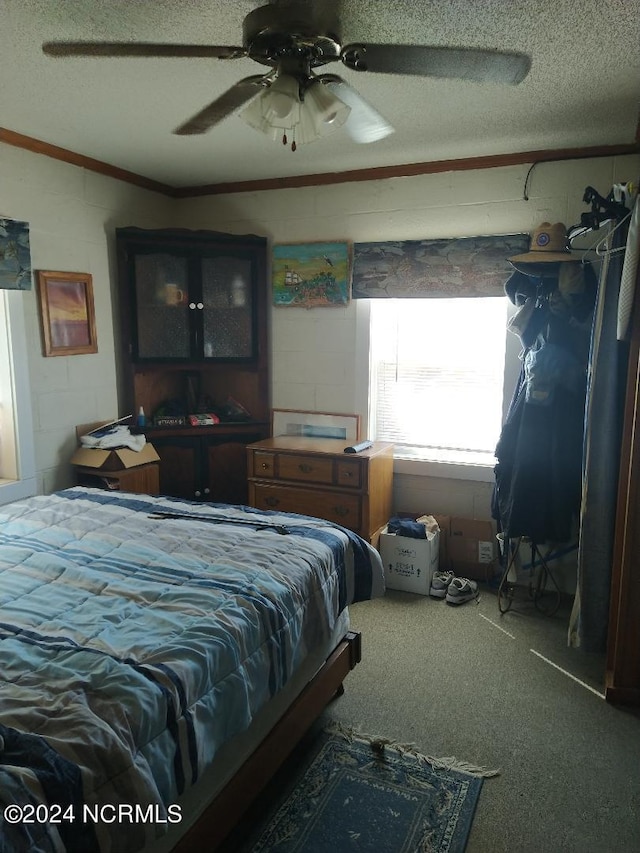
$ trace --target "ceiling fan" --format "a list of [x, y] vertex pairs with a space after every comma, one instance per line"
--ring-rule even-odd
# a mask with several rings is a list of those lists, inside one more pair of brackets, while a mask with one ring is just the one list
[[527, 76], [531, 63], [527, 54], [477, 48], [375, 43], [342, 44], [339, 25], [335, 18], [301, 3], [262, 5], [244, 18], [242, 46], [228, 46], [135, 42], [52, 41], [43, 43], [43, 52], [50, 57], [163, 57], [234, 59], [249, 58], [270, 68], [269, 72], [243, 78], [208, 105], [174, 130], [179, 135], [203, 134], [248, 103], [242, 116], [248, 123], [276, 138], [282, 131], [285, 144], [287, 129], [294, 134], [292, 149], [299, 142], [319, 138], [343, 123], [350, 136], [357, 142], [370, 142], [388, 135], [394, 128], [339, 75], [327, 73], [316, 74], [313, 70], [337, 61], [353, 71], [455, 79], [511, 85], [519, 84]]

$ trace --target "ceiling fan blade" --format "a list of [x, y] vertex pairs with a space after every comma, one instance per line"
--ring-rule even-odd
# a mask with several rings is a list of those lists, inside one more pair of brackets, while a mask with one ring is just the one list
[[255, 75], [242, 79], [194, 116], [174, 130], [175, 135], [193, 135], [205, 133], [212, 127], [226, 118], [252, 98], [263, 88], [269, 84], [272, 74], [266, 75]]
[[346, 66], [354, 70], [456, 79], [516, 85], [526, 77], [531, 65], [530, 57], [521, 53], [496, 51], [476, 48], [459, 48], [435, 46], [372, 44], [349, 44], [342, 48], [341, 59]]
[[134, 57], [194, 57], [232, 59], [243, 57], [248, 55], [246, 48], [235, 46], [223, 46], [178, 44], [113, 42], [77, 42], [44, 42], [42, 49], [45, 55], [53, 57]]
[[377, 141], [393, 133], [394, 129], [385, 118], [372, 107], [357, 91], [336, 74], [325, 74], [318, 77], [321, 82], [329, 88], [331, 92], [350, 108], [350, 114], [344, 126], [348, 134], [355, 142], [364, 144]]

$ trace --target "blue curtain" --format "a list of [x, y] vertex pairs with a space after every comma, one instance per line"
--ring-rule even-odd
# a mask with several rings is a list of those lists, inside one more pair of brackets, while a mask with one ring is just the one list
[[5, 218], [0, 218], [0, 289], [25, 290], [30, 290], [32, 285], [31, 264], [29, 234], [29, 223]]
[[593, 326], [587, 386], [578, 562], [577, 589], [569, 626], [568, 644], [588, 652], [602, 652], [606, 651], [610, 598], [611, 575], [624, 402], [629, 345], [617, 339], [618, 306], [622, 268], [627, 237], [627, 224], [622, 222], [610, 236], [610, 242], [601, 267]]

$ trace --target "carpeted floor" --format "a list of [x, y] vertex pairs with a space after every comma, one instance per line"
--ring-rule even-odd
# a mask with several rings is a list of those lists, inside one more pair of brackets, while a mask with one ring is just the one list
[[253, 827], [246, 837], [239, 832], [230, 843], [236, 853], [416, 853], [460, 853], [464, 850], [483, 780], [482, 776], [451, 768], [450, 761], [434, 761], [409, 748], [333, 726], [316, 731], [289, 764], [284, 789], [279, 797], [251, 821], [243, 821], [244, 828]]
[[467, 846], [467, 853], [636, 853], [640, 848], [640, 713], [605, 703], [602, 692], [605, 657], [584, 654], [565, 646], [569, 610], [564, 605], [553, 618], [539, 614], [525, 595], [515, 601], [512, 610], [501, 616], [495, 594], [483, 589], [480, 602], [454, 607], [430, 598], [391, 591], [382, 599], [351, 606], [352, 626], [363, 633], [363, 661], [345, 680], [346, 693], [330, 705], [324, 719], [410, 743], [425, 754], [454, 756], [481, 766], [500, 769], [500, 776], [485, 780]]

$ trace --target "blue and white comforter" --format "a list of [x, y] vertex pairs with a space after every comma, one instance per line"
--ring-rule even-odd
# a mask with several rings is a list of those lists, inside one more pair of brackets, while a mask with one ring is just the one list
[[[166, 808], [201, 775], [223, 743], [248, 726], [256, 713], [285, 683], [310, 650], [328, 638], [345, 605], [382, 594], [385, 586], [379, 555], [360, 538], [327, 522], [302, 516], [77, 488], [0, 507], [0, 851], [135, 851], [178, 816]], [[139, 814], [121, 811], [120, 804], [155, 810], [151, 824]], [[9, 823], [19, 812], [6, 810], [10, 804], [21, 806], [33, 822]], [[157, 512], [198, 516], [198, 520], [148, 517]], [[94, 811], [108, 803], [112, 811]], [[58, 816], [49, 826], [41, 819]]]

